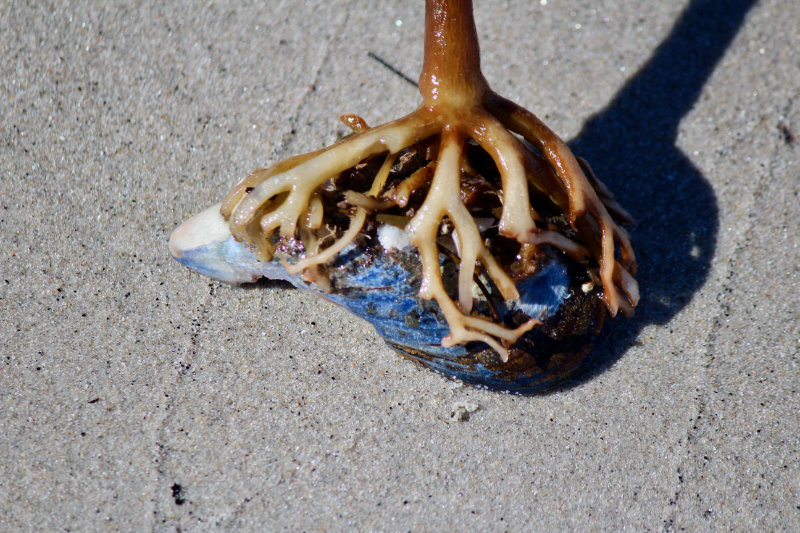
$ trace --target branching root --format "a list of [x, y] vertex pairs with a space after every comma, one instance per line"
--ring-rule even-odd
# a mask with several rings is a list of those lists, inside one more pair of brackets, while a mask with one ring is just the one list
[[[420, 297], [435, 299], [451, 330], [441, 343], [444, 347], [478, 340], [492, 347], [506, 362], [509, 347], [522, 335], [541, 322], [534, 318], [514, 327], [474, 312], [473, 283], [479, 273], [485, 276], [504, 300], [520, 298], [506, 258], [501, 261], [494, 252], [491, 235], [516, 241], [527, 257], [547, 245], [598, 271], [608, 312], [631, 314], [640, 297], [634, 276], [637, 263], [627, 234], [613, 219], [630, 224], [632, 219], [583, 159], [576, 158], [565, 144], [532, 113], [489, 91], [475, 109], [454, 111], [423, 106], [399, 120], [370, 129], [356, 114], [341, 117], [354, 133], [331, 146], [315, 152], [286, 159], [268, 169], [257, 169], [231, 190], [220, 209], [236, 239], [253, 244], [262, 260], [271, 260], [280, 241], [301, 245], [304, 256], [293, 264], [284, 261], [287, 271], [324, 284], [324, 267], [360, 235], [371, 216], [408, 221], [405, 228], [420, 257], [422, 272]], [[459, 261], [455, 296], [444, 285], [440, 255], [440, 237], [444, 228], [451, 229]], [[496, 198], [499, 206], [473, 205], [465, 199], [466, 182]], [[480, 175], [473, 158], [479, 148], [493, 166], [495, 177]], [[404, 175], [402, 166], [416, 157], [419, 161]], [[546, 221], [556, 216], [565, 221], [560, 228]], [[363, 174], [368, 173], [372, 183], [363, 184]]]

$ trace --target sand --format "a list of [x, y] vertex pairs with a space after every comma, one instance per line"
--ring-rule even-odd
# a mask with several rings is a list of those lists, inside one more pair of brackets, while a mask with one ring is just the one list
[[617, 320], [596, 353], [597, 367], [551, 393], [522, 398], [464, 386], [415, 365], [390, 350], [366, 323], [315, 297], [271, 283], [252, 288], [231, 287], [196, 275], [171, 259], [166, 244], [170, 231], [188, 216], [213, 203], [250, 170], [329, 143], [345, 131], [338, 114], [354, 111], [373, 125], [401, 116], [420, 103], [415, 87], [367, 55], [372, 53], [414, 79], [422, 59], [422, 2], [357, 0], [337, 2], [287, 0], [243, 5], [220, 2], [62, 2], [7, 2], [0, 6], [0, 228], [0, 530], [434, 531], [611, 530], [800, 530], [800, 224], [800, 90], [796, 40], [800, 3], [785, 0], [668, 2], [481, 2], [476, 12], [486, 77], [496, 90], [534, 111], [587, 158], [639, 221], [631, 233], [640, 260], [642, 300], [634, 318]]

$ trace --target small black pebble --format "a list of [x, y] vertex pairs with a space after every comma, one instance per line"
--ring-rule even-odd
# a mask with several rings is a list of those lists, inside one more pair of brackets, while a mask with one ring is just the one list
[[185, 503], [185, 499], [182, 496], [182, 485], [175, 483], [171, 488], [172, 492], [172, 496], [176, 505], [182, 505]]

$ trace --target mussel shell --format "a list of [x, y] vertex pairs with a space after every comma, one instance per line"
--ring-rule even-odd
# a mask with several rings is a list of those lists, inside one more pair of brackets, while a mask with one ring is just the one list
[[[288, 281], [298, 288], [311, 291], [341, 306], [372, 324], [389, 346], [414, 361], [437, 372], [473, 384], [518, 393], [531, 393], [549, 388], [568, 377], [580, 367], [588, 354], [593, 340], [602, 328], [605, 312], [598, 288], [585, 294], [581, 286], [589, 280], [585, 269], [560, 253], [553, 253], [534, 276], [517, 283], [520, 299], [505, 302], [497, 298], [496, 311], [505, 325], [514, 327], [533, 317], [543, 321], [522, 337], [511, 347], [508, 362], [502, 362], [496, 352], [479, 342], [444, 348], [440, 342], [449, 332], [449, 327], [435, 301], [422, 299], [418, 296], [421, 280], [420, 262], [415, 247], [385, 248], [374, 234], [358, 240], [358, 245], [349, 245], [325, 270], [331, 285], [325, 291], [317, 284], [287, 273], [279, 260], [260, 262], [249, 247], [233, 240], [215, 206], [184, 223], [174, 234], [170, 243], [171, 251], [178, 261], [206, 275], [229, 282], [250, 282], [263, 277]], [[488, 304], [479, 298], [475, 305], [476, 311], [488, 314]], [[449, 260], [441, 256], [443, 271], [447, 273]]]

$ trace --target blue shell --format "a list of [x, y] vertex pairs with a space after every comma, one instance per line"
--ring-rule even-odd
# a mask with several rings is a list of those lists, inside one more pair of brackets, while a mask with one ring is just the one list
[[[580, 287], [581, 281], [575, 273], [582, 271], [566, 259], [557, 257], [544, 265], [537, 274], [516, 284], [521, 296], [519, 300], [501, 302], [497, 309], [503, 322], [515, 327], [533, 316], [544, 322], [522, 337], [511, 349], [509, 362], [501, 362], [495, 352], [480, 342], [446, 348], [440, 342], [449, 332], [449, 327], [435, 302], [419, 298], [420, 264], [414, 248], [385, 250], [377, 243], [368, 248], [349, 245], [328, 268], [331, 290], [323, 291], [319, 286], [287, 273], [278, 259], [267, 262], [259, 261], [251, 250], [228, 234], [227, 238], [207, 241], [196, 247], [173, 253], [182, 264], [211, 277], [231, 282], [252, 281], [262, 278], [287, 281], [302, 290], [308, 290], [339, 305], [371, 323], [388, 345], [421, 364], [445, 375], [493, 389], [527, 393], [545, 389], [564, 379], [578, 367], [588, 351], [591, 339], [601, 328], [605, 309], [596, 293], [584, 294]], [[476, 309], [487, 309], [485, 301], [477, 300]]]

